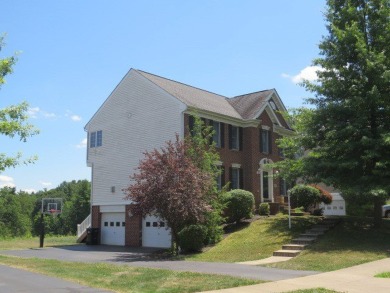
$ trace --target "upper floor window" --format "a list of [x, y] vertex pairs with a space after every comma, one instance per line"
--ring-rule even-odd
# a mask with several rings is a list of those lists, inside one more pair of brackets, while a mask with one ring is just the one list
[[242, 141], [243, 129], [240, 127], [229, 125], [229, 148], [235, 150], [242, 150]]
[[224, 123], [219, 122], [210, 120], [210, 124], [213, 128], [214, 132], [212, 139], [212, 140], [215, 144], [215, 146], [219, 148], [223, 148], [224, 146]]
[[271, 146], [271, 134], [270, 130], [264, 129], [260, 129], [260, 152], [267, 154], [270, 154], [272, 149]]
[[91, 132], [90, 135], [90, 148], [98, 147], [102, 146], [102, 132], [101, 130], [99, 131]]

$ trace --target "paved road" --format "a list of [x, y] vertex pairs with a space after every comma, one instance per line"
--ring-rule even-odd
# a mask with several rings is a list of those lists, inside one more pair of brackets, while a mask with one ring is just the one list
[[230, 263], [218, 263], [198, 262], [182, 261], [160, 260], [155, 259], [151, 254], [155, 249], [102, 246], [104, 245], [97, 246], [76, 245], [74, 246], [69, 246], [50, 248], [9, 251], [0, 251], [0, 254], [24, 257], [33, 257], [62, 260], [67, 261], [94, 262], [106, 262], [116, 264], [125, 264], [130, 266], [156, 268], [166, 269], [178, 271], [187, 271], [203, 273], [221, 274], [260, 280], [275, 281], [300, 277], [316, 274], [319, 272], [286, 270]]
[[18, 292], [41, 293], [50, 293], [54, 292], [63, 293], [73, 293], [80, 292], [84, 293], [88, 292], [101, 293], [111, 291], [104, 291], [99, 289], [91, 288], [52, 277], [50, 277], [22, 270], [0, 265], [0, 293], [14, 293]]

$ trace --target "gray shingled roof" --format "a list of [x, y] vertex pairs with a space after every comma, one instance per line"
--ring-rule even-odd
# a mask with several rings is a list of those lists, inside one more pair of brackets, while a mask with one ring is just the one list
[[135, 70], [140, 74], [158, 86], [190, 107], [215, 113], [239, 119], [256, 119], [255, 115], [266, 102], [265, 100], [274, 90], [267, 90], [230, 98], [178, 82], [139, 70]]
[[256, 119], [255, 114], [257, 114], [261, 107], [263, 107], [267, 102], [266, 98], [274, 91], [272, 90], [265, 90], [261, 91], [234, 97], [235, 98], [228, 99], [228, 101], [236, 110], [242, 117], [244, 119]]

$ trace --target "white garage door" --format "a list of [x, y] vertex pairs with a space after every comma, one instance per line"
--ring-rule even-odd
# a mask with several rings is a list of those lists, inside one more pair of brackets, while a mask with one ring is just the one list
[[125, 246], [125, 213], [102, 213], [101, 234], [101, 244], [114, 245], [120, 245]]
[[146, 247], [150, 247], [169, 248], [171, 245], [171, 238], [170, 229], [167, 229], [166, 222], [155, 216], [148, 215], [143, 219], [142, 228], [142, 246]]

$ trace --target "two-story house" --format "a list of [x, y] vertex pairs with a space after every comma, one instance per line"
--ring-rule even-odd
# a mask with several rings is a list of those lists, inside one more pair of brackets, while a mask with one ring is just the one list
[[84, 128], [88, 133], [87, 164], [92, 169], [91, 226], [101, 229], [100, 242], [104, 244], [136, 246], [170, 247], [170, 234], [163, 220], [151, 215], [144, 218], [130, 213], [130, 200], [125, 200], [123, 190], [131, 184], [129, 176], [134, 173], [145, 151], [161, 147], [169, 140], [174, 140], [177, 132], [182, 138], [191, 127], [193, 122], [193, 115], [198, 115], [215, 129], [214, 141], [220, 154], [220, 162], [215, 162], [224, 170], [217, 182], [222, 186], [229, 181], [231, 188], [238, 188], [250, 191], [254, 194], [257, 205], [262, 202], [279, 202], [285, 193], [279, 179], [275, 179], [272, 175], [275, 171], [267, 165], [282, 159], [282, 155], [275, 142], [281, 136], [291, 134], [291, 128], [280, 113], [286, 110], [276, 90], [272, 89], [229, 98], [172, 80], [131, 68]]

